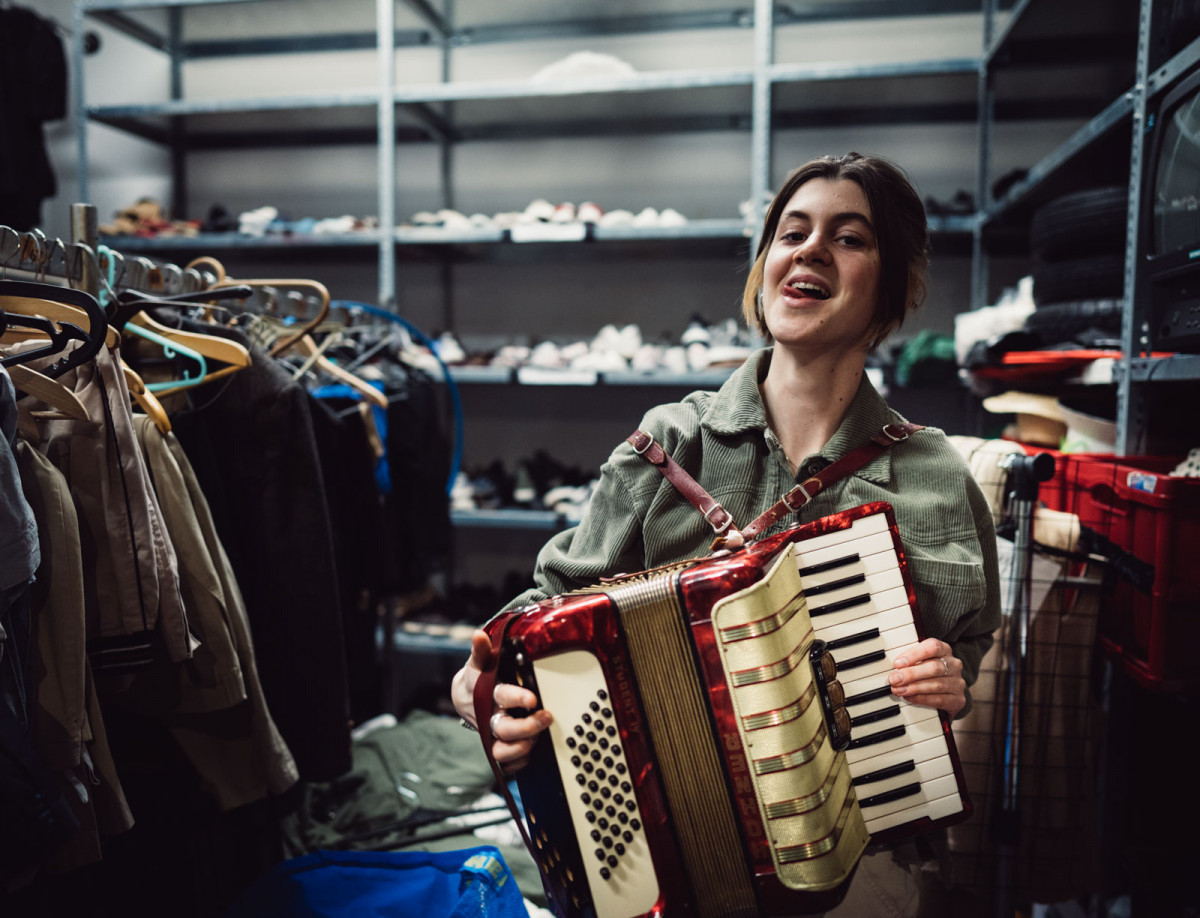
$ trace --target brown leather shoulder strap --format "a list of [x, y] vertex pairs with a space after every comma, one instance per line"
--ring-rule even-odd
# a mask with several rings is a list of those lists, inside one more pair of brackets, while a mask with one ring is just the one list
[[719, 536], [734, 526], [732, 516], [654, 441], [653, 436], [638, 429], [626, 439], [635, 451], [658, 469], [663, 476], [675, 486], [704, 517]]
[[626, 439], [636, 452], [656, 467], [701, 513], [720, 537], [714, 545], [714, 550], [726, 546], [735, 547], [750, 541], [786, 515], [797, 511], [832, 483], [855, 471], [896, 443], [903, 441], [924, 426], [906, 422], [886, 425], [868, 441], [787, 492], [771, 507], [742, 530], [735, 529], [731, 515], [657, 444], [650, 434], [637, 430]]
[[786, 515], [797, 511], [831, 484], [857, 470], [896, 443], [906, 440], [910, 435], [924, 426], [907, 423], [891, 424], [884, 427], [865, 444], [851, 451], [815, 475], [802, 482], [783, 495], [778, 502], [740, 531], [744, 539], [750, 541]]

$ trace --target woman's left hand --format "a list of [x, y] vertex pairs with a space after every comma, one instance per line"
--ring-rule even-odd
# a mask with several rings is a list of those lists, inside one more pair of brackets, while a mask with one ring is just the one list
[[928, 638], [900, 654], [894, 661], [894, 670], [888, 677], [894, 694], [916, 704], [941, 709], [952, 717], [958, 714], [966, 705], [966, 684], [962, 674], [962, 662], [953, 655], [953, 650], [946, 642], [933, 638]]

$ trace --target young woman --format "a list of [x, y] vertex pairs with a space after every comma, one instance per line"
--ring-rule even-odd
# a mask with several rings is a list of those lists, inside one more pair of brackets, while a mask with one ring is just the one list
[[[640, 426], [743, 526], [776, 502], [782, 494], [864, 443], [886, 425], [903, 421], [872, 387], [865, 374], [866, 358], [924, 298], [928, 235], [923, 204], [902, 172], [886, 160], [853, 154], [811, 160], [790, 175], [768, 210], [757, 256], [742, 297], [745, 320], [773, 343], [748, 359], [717, 392], [699, 392], [649, 412]], [[767, 534], [875, 500], [892, 503], [928, 637], [899, 659], [889, 677], [894, 695], [957, 715], [969, 705], [968, 691], [999, 622], [999, 590], [993, 524], [986, 500], [942, 431], [925, 427], [821, 492], [798, 512], [776, 522]], [[714, 530], [683, 495], [628, 444], [620, 445], [601, 469], [601, 481], [582, 524], [553, 538], [540, 553], [535, 572], [537, 588], [513, 600], [513, 606], [579, 588], [619, 572], [633, 572], [707, 554]], [[865, 857], [845, 902], [832, 915], [913, 914], [917, 904], [914, 878], [890, 850]], [[533, 744], [553, 718], [548, 709], [517, 717], [506, 712], [538, 706], [532, 691], [501, 684], [494, 689], [493, 755], [510, 773], [524, 765]], [[469, 660], [452, 681], [452, 699], [464, 720], [475, 723], [471, 692], [491, 650], [487, 636], [477, 631]]]

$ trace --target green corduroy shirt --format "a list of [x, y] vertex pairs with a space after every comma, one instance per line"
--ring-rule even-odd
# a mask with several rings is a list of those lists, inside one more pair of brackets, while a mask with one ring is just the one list
[[[798, 512], [778, 521], [765, 535], [869, 502], [886, 501], [893, 507], [927, 634], [949, 642], [963, 665], [966, 682], [972, 684], [1000, 620], [999, 580], [993, 519], [985, 499], [967, 467], [941, 430], [926, 427], [824, 490]], [[886, 424], [905, 420], [888, 406], [865, 376], [844, 421], [818, 454], [804, 458], [795, 476], [769, 425], [759, 389], [773, 354], [769, 347], [752, 355], [717, 391], [694, 392], [679, 402], [651, 408], [640, 424], [693, 478], [732, 514], [737, 526], [747, 525], [798, 483], [865, 442]], [[622, 442], [603, 465], [598, 487], [580, 524], [553, 537], [539, 553], [534, 574], [536, 588], [513, 599], [508, 608], [594, 584], [603, 577], [640, 571], [709, 553], [715, 532], [699, 513], [656, 468]]]

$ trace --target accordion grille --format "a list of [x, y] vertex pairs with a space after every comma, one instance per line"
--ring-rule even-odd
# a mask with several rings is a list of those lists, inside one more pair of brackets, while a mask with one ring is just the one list
[[676, 576], [668, 574], [607, 589], [620, 614], [631, 662], [636, 676], [679, 846], [700, 916], [752, 916], [758, 913], [737, 822], [710, 724], [706, 691], [698, 676], [686, 617], [675, 587]]

